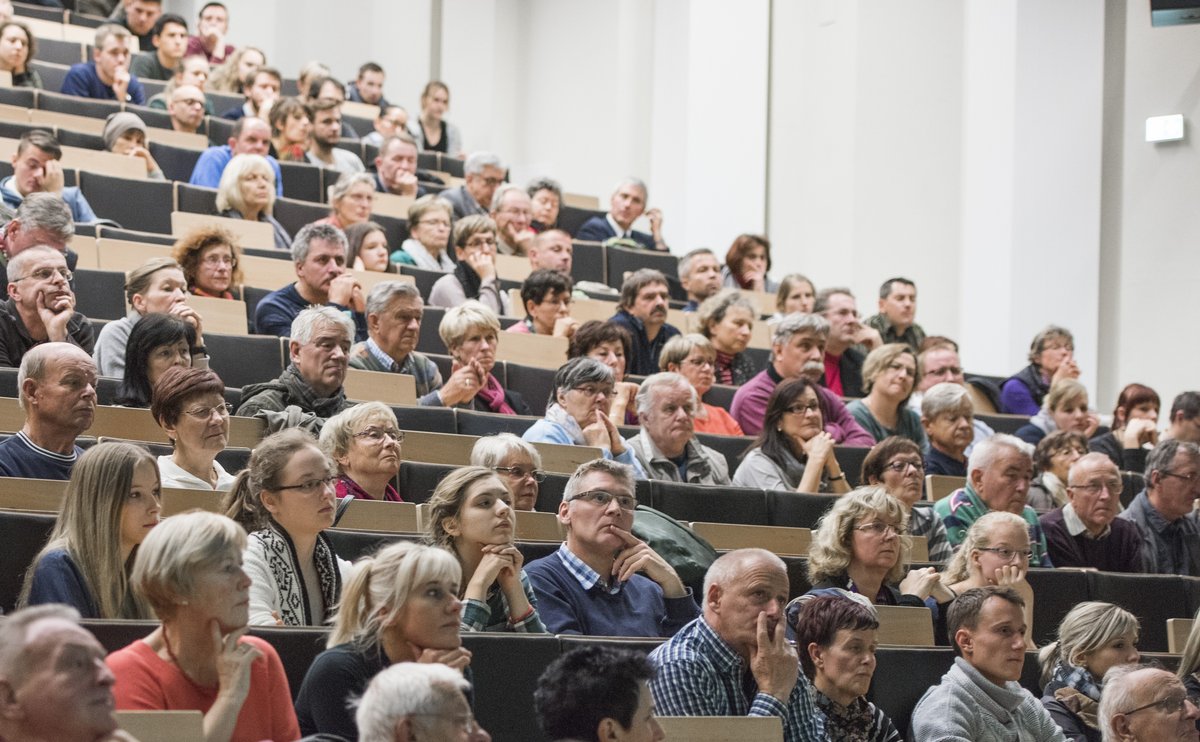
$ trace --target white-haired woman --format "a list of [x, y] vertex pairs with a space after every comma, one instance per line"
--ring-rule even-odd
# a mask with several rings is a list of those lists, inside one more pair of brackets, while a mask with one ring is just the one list
[[273, 244], [276, 249], [289, 250], [293, 240], [287, 231], [272, 215], [276, 193], [275, 172], [263, 155], [249, 154], [240, 154], [233, 157], [222, 173], [218, 188], [216, 202], [218, 213], [224, 217], [270, 224], [273, 234]]
[[1112, 666], [1139, 663], [1140, 655], [1137, 646], [1140, 625], [1137, 616], [1111, 602], [1082, 602], [1072, 608], [1059, 624], [1057, 640], [1042, 648], [1039, 653], [1043, 691], [1042, 703], [1068, 739], [1077, 742], [1102, 742], [1102, 732], [1097, 719], [1104, 675]]
[[401, 448], [404, 438], [392, 409], [380, 402], [372, 401], [353, 406], [329, 419], [320, 432], [320, 442], [326, 453], [337, 465], [339, 474], [336, 489], [339, 498], [351, 495], [358, 499], [402, 502], [403, 499], [392, 483], [399, 471], [401, 463]]
[[375, 195], [375, 184], [374, 177], [366, 173], [343, 173], [336, 182], [328, 188], [328, 197], [331, 208], [330, 215], [316, 223], [329, 224], [343, 230], [355, 224], [366, 222], [371, 217]]
[[460, 369], [469, 368], [474, 374], [463, 382], [474, 390], [473, 395], [456, 406], [479, 411], [523, 415], [529, 414], [529, 409], [520, 394], [503, 387], [493, 374], [500, 331], [499, 319], [492, 309], [476, 301], [468, 301], [455, 306], [445, 313], [439, 327], [439, 334], [453, 360], [452, 370], [456, 374]]
[[512, 509], [520, 511], [534, 511], [539, 492], [539, 485], [545, 478], [540, 455], [534, 446], [509, 432], [480, 437], [471, 451], [470, 464], [489, 468], [501, 474], [501, 478], [508, 488], [512, 499]]
[[396, 542], [381, 549], [376, 555], [360, 560], [350, 580], [344, 585], [341, 605], [325, 648], [310, 665], [298, 694], [295, 705], [302, 735], [323, 733], [357, 740], [358, 732], [348, 701], [361, 696], [371, 679], [389, 665], [401, 662], [439, 662], [461, 671], [468, 666], [472, 654], [461, 646], [460, 619], [463, 604], [459, 597], [462, 570], [454, 556], [443, 549], [409, 542]]
[[116, 678], [113, 694], [119, 710], [199, 710], [202, 714], [205, 740], [290, 742], [300, 737], [286, 675], [275, 648], [262, 639], [246, 636], [251, 580], [241, 566], [247, 536], [235, 522], [215, 513], [192, 511], [167, 518], [149, 533], [141, 546], [130, 578], [136, 592], [148, 602], [162, 623], [150, 635], [108, 655], [106, 662]]
[[1032, 639], [1034, 599], [1033, 591], [1026, 578], [1031, 560], [1030, 539], [1028, 525], [1022, 517], [1009, 512], [993, 511], [982, 516], [971, 525], [941, 578], [955, 596], [969, 589], [991, 585], [1005, 585], [1013, 588], [1025, 599], [1026, 645], [1031, 649], [1037, 648]]
[[432, 193], [415, 200], [408, 210], [409, 237], [391, 256], [391, 262], [410, 265], [420, 268], [445, 272], [453, 272], [456, 264], [449, 254], [449, 246], [453, 221], [453, 207], [449, 202]]
[[962, 385], [950, 382], [942, 382], [928, 389], [923, 396], [921, 403], [921, 423], [928, 438], [929, 447], [926, 459], [926, 473], [930, 474], [967, 477], [967, 450], [974, 438], [974, 411], [968, 390]]

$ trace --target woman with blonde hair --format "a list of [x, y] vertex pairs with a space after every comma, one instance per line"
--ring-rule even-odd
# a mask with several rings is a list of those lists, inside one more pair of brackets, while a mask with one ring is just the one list
[[268, 160], [260, 154], [240, 154], [234, 156], [222, 173], [217, 191], [216, 206], [220, 216], [268, 224], [272, 227], [274, 248], [281, 250], [290, 250], [292, 239], [285, 228], [272, 215], [276, 194], [275, 173]]
[[244, 278], [240, 268], [241, 249], [237, 245], [235, 236], [223, 227], [196, 227], [178, 239], [172, 249], [172, 256], [182, 268], [189, 292], [195, 295], [212, 298], [234, 299], [241, 297]]
[[1082, 434], [1085, 440], [1091, 440], [1099, 426], [1099, 417], [1090, 411], [1088, 392], [1085, 386], [1076, 379], [1069, 378], [1054, 382], [1045, 398], [1042, 409], [1030, 419], [1028, 423], [1017, 430], [1014, 435], [1035, 447], [1048, 434], [1058, 431], [1072, 431]]
[[776, 298], [777, 317], [782, 317], [796, 312], [805, 313], [811, 313], [815, 305], [816, 290], [812, 280], [801, 274], [796, 273], [786, 275], [780, 282]]
[[1032, 638], [1033, 625], [1034, 593], [1026, 578], [1031, 556], [1028, 524], [1021, 516], [1002, 511], [992, 511], [977, 519], [969, 529], [942, 576], [943, 580], [955, 597], [968, 589], [993, 585], [1010, 586], [1025, 600], [1026, 646], [1031, 649], [1037, 648]]
[[398, 429], [398, 422], [392, 409], [380, 402], [372, 401], [353, 406], [328, 419], [320, 432], [320, 444], [330, 459], [337, 464], [339, 475], [336, 487], [338, 499], [350, 495], [360, 499], [402, 502], [403, 498], [392, 484], [401, 467], [401, 449], [405, 434]]
[[449, 90], [445, 83], [435, 80], [427, 83], [420, 97], [420, 114], [408, 123], [409, 132], [417, 141], [420, 151], [439, 152], [451, 157], [460, 158], [464, 156], [461, 133], [457, 126], [445, 120], [444, 116], [449, 106]]
[[344, 231], [355, 224], [368, 222], [372, 214], [375, 195], [375, 186], [374, 177], [366, 173], [353, 173], [343, 172], [333, 185], [329, 185], [327, 193], [331, 210], [330, 215], [314, 223], [321, 224], [329, 224]]
[[1176, 673], [1183, 681], [1188, 693], [1188, 698], [1194, 703], [1200, 702], [1200, 610], [1194, 618], [1192, 628], [1188, 636]]
[[536, 598], [523, 568], [523, 556], [515, 545], [515, 519], [509, 490], [492, 469], [478, 466], [469, 466], [454, 470], [439, 483], [429, 501], [426, 534], [428, 541], [454, 554], [461, 567], [464, 585], [461, 595], [464, 605], [461, 621], [463, 631], [505, 631], [525, 633], [545, 633], [546, 629], [538, 615]]
[[502, 386], [492, 372], [496, 362], [496, 352], [500, 335], [500, 322], [493, 310], [477, 301], [459, 302], [446, 312], [438, 328], [439, 334], [453, 360], [452, 374], [466, 367], [472, 370], [474, 378], [468, 380], [473, 393], [469, 399], [456, 405], [462, 408], [494, 413], [525, 415], [529, 414], [529, 408], [520, 394]]
[[715, 384], [716, 351], [708, 337], [697, 333], [673, 336], [664, 346], [659, 357], [660, 370], [682, 374], [691, 383], [701, 401], [701, 407], [693, 420], [695, 432], [722, 435], [741, 436], [745, 433], [725, 408], [703, 402], [703, 397]]
[[908, 345], [900, 343], [885, 344], [870, 352], [863, 363], [863, 389], [867, 396], [847, 403], [847, 409], [859, 424], [874, 437], [876, 443], [892, 435], [898, 435], [912, 440], [924, 449], [928, 446], [927, 437], [921, 423], [920, 415], [907, 405], [917, 379], [916, 357]]
[[1139, 629], [1138, 619], [1129, 611], [1110, 603], [1093, 601], [1078, 604], [1068, 612], [1059, 625], [1057, 640], [1038, 651], [1043, 689], [1042, 703], [1068, 739], [1083, 742], [1102, 742], [1102, 733], [1097, 717], [1104, 675], [1112, 666], [1137, 663], [1140, 659], [1137, 644]]
[[76, 608], [83, 618], [108, 619], [146, 619], [152, 616], [149, 606], [132, 591], [129, 577], [139, 545], [158, 522], [160, 510], [159, 473], [153, 456], [143, 447], [123, 442], [104, 442], [89, 448], [76, 462], [66, 488], [63, 504], [48, 543], [34, 560], [24, 582], [19, 606], [59, 602]]
[[462, 671], [469, 665], [472, 654], [461, 645], [459, 620], [463, 605], [458, 596], [462, 572], [457, 559], [444, 549], [408, 542], [396, 542], [383, 547], [376, 555], [359, 560], [352, 576], [343, 587], [342, 600], [325, 649], [310, 665], [295, 701], [301, 735], [328, 734], [350, 739], [359, 738], [353, 711], [347, 709], [347, 701], [360, 697], [372, 678], [389, 665], [401, 662], [438, 662]]
[[215, 92], [242, 94], [244, 81], [256, 68], [267, 65], [266, 54], [254, 46], [245, 46], [240, 48], [222, 64], [212, 69], [211, 74], [208, 80], [209, 89]]

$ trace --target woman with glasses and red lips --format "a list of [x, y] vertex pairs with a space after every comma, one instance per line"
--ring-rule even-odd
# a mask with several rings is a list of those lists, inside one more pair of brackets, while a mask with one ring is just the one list
[[815, 386], [804, 377], [783, 382], [778, 386], [768, 402], [761, 433], [743, 458], [731, 482], [736, 486], [811, 493], [828, 492], [839, 494], [849, 492], [850, 488], [834, 454], [834, 440], [823, 428], [823, 422]]
[[150, 407], [152, 415], [174, 446], [173, 454], [160, 456], [158, 462], [163, 487], [226, 491], [232, 488], [235, 477], [227, 472], [216, 458], [227, 446], [231, 408], [224, 400], [224, 383], [215, 373], [207, 369], [176, 366], [166, 370], [154, 385]]
[[919, 447], [909, 439], [893, 436], [882, 441], [870, 450], [862, 464], [861, 481], [867, 484], [881, 486], [904, 506], [909, 518], [909, 535], [926, 537], [929, 560], [941, 566], [951, 558], [954, 552], [949, 542], [945, 526], [940, 518], [935, 515], [930, 507], [914, 507], [915, 503], [921, 499], [924, 491], [925, 469], [924, 458]]
[[172, 255], [183, 270], [189, 293], [204, 297], [232, 299], [240, 298], [243, 278], [239, 265], [241, 250], [236, 244], [236, 239], [229, 231], [216, 227], [202, 227], [190, 231], [178, 240], [172, 248]]
[[329, 419], [320, 432], [320, 442], [330, 459], [337, 463], [339, 474], [336, 489], [338, 499], [351, 495], [358, 499], [402, 502], [403, 499], [393, 484], [401, 466], [401, 453], [404, 434], [399, 430], [395, 415], [390, 408], [379, 402], [367, 402], [350, 408]]
[[461, 599], [463, 603], [461, 626], [464, 631], [501, 631], [525, 633], [545, 633], [546, 629], [537, 611], [537, 601], [523, 567], [523, 557], [515, 544], [515, 519], [509, 491], [494, 470], [482, 467], [469, 466], [454, 470], [439, 483], [428, 503], [427, 540], [454, 555], [462, 569]]
[[309, 434], [293, 427], [266, 437], [252, 452], [247, 468], [240, 472], [222, 503], [226, 515], [238, 522], [249, 534], [244, 555], [245, 569], [251, 580], [248, 622], [253, 625], [324, 626], [339, 604], [343, 585], [351, 573], [351, 563], [338, 558], [325, 531], [334, 525], [336, 510], [335, 477], [330, 461]]
[[[667, 342], [660, 353], [659, 364], [661, 370], [678, 373], [687, 378], [701, 399], [711, 389], [715, 382], [716, 350], [709, 339], [697, 332], [674, 337]], [[693, 421], [695, 432], [721, 435], [740, 436], [744, 435], [742, 428], [726, 409], [716, 405], [711, 405], [703, 402]]]
[[1029, 649], [1037, 649], [1032, 637], [1034, 601], [1033, 591], [1026, 579], [1031, 559], [1029, 526], [1021, 516], [1001, 511], [993, 511], [982, 516], [972, 524], [942, 577], [943, 583], [948, 585], [953, 594], [958, 595], [972, 588], [996, 585], [1012, 587], [1025, 600], [1026, 644]]
[[512, 509], [519, 511], [534, 511], [538, 496], [540, 482], [544, 481], [546, 473], [541, 470], [541, 458], [536, 448], [510, 432], [480, 437], [472, 449], [470, 462], [472, 466], [480, 466], [492, 469], [498, 473], [508, 488], [512, 499]]

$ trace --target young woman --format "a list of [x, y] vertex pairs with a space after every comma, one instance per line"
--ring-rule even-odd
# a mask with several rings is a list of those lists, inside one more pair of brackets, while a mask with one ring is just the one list
[[299, 162], [307, 162], [306, 155], [310, 144], [309, 140], [312, 128], [312, 113], [298, 98], [290, 97], [281, 100], [272, 106], [269, 115], [269, 121], [272, 132], [272, 146], [279, 161]]
[[151, 413], [173, 444], [173, 454], [159, 456], [158, 463], [164, 487], [226, 491], [232, 488], [235, 478], [225, 470], [215, 457], [225, 449], [228, 442], [231, 407], [224, 399], [224, 384], [214, 372], [204, 369], [177, 366], [165, 370], [154, 385], [150, 407]]
[[[147, 178], [155, 180], [164, 180], [165, 176], [146, 146], [146, 125], [139, 116], [130, 112], [118, 112], [109, 115], [106, 120], [102, 135], [106, 151], [116, 154], [140, 159], [145, 168]], [[0, 37], [0, 52], [2, 52], [3, 37]]]
[[117, 404], [130, 407], [149, 407], [154, 386], [165, 371], [174, 366], [186, 367], [207, 368], [207, 357], [193, 326], [184, 320], [169, 314], [148, 314], [137, 322], [129, 336], [124, 373], [116, 398]]
[[800, 274], [788, 274], [780, 282], [776, 298], [777, 318], [793, 313], [811, 313], [815, 305], [816, 289], [811, 280]]
[[723, 282], [726, 287], [763, 292], [777, 292], [778, 284], [766, 275], [771, 266], [770, 251], [770, 244], [766, 237], [759, 235], [744, 234], [737, 236], [726, 255], [726, 265], [723, 269]]
[[1028, 525], [1022, 517], [1009, 512], [993, 511], [982, 516], [972, 524], [942, 577], [943, 584], [947, 584], [955, 596], [966, 590], [987, 585], [1007, 585], [1016, 590], [1025, 601], [1026, 644], [1029, 649], [1037, 648], [1032, 639], [1034, 600], [1033, 590], [1026, 579], [1029, 567], [1031, 555]]
[[381, 225], [373, 221], [367, 221], [351, 226], [345, 230], [348, 243], [347, 266], [353, 269], [377, 272], [399, 273], [399, 268], [390, 262], [386, 232]]
[[1028, 423], [1017, 430], [1015, 436], [1035, 447], [1048, 434], [1058, 431], [1072, 431], [1082, 434], [1086, 441], [1094, 436], [1099, 426], [1099, 418], [1089, 410], [1089, 399], [1086, 387], [1075, 379], [1065, 379], [1054, 382], [1045, 398], [1042, 408]]
[[221, 65], [213, 69], [208, 82], [211, 90], [217, 92], [243, 94], [243, 82], [256, 68], [266, 65], [267, 61], [264, 52], [252, 46], [245, 46], [240, 48]]
[[1159, 442], [1157, 423], [1161, 405], [1160, 397], [1152, 388], [1138, 383], [1131, 383], [1122, 390], [1115, 405], [1111, 432], [1093, 437], [1088, 444], [1089, 450], [1105, 453], [1123, 471], [1144, 471], [1147, 452]]
[[10, 20], [0, 24], [0, 70], [11, 72], [13, 87], [43, 88], [43, 83], [38, 72], [30, 67], [30, 63], [36, 56], [36, 39], [28, 27], [22, 22]]
[[420, 99], [420, 116], [409, 123], [409, 133], [417, 140], [419, 148], [423, 151], [441, 152], [451, 157], [464, 157], [461, 133], [457, 127], [444, 119], [450, 100], [448, 87], [440, 81], [431, 81], [425, 86]]

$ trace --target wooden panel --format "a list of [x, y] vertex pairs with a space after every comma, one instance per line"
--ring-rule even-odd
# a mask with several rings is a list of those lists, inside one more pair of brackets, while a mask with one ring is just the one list
[[[495, 257], [496, 261], [497, 273], [500, 278], [520, 282], [524, 282], [532, 271], [528, 257], [497, 254]], [[519, 290], [515, 303], [520, 304]], [[524, 316], [524, 309], [522, 304], [521, 316]]]
[[699, 332], [698, 326], [699, 324], [696, 320], [696, 316], [694, 312], [685, 312], [680, 309], [668, 308], [668, 323], [679, 329], [681, 333]]
[[370, 120], [374, 120], [379, 116], [380, 110], [380, 106], [366, 103], [351, 101], [346, 101], [341, 104], [340, 109], [343, 114]]
[[928, 608], [877, 605], [876, 609], [879, 617], [880, 625], [878, 640], [880, 644], [910, 646], [934, 646], [932, 615]]
[[970, 383], [966, 384], [975, 414], [987, 414], [991, 415], [998, 414], [998, 411], [989, 397], [975, 385]]
[[557, 369], [565, 362], [569, 342], [566, 338], [543, 335], [512, 333], [503, 333], [497, 345], [496, 354], [497, 360], [540, 368]]
[[245, 285], [271, 290], [276, 290], [297, 280], [295, 264], [289, 259], [285, 260], [248, 255], [244, 255], [238, 260], [243, 273]]
[[20, 123], [25, 123], [30, 121], [30, 110], [19, 106], [7, 104], [0, 104], [0, 121]]
[[966, 479], [963, 477], [956, 477], [944, 475], [931, 475], [926, 475], [925, 482], [925, 498], [930, 501], [936, 501], [948, 496], [956, 490], [966, 486]]
[[169, 246], [106, 238], [97, 239], [97, 258], [98, 266], [101, 270], [127, 272], [140, 266], [152, 258], [161, 257], [171, 257], [171, 250]]
[[599, 448], [587, 446], [578, 446], [539, 442], [531, 443], [538, 451], [542, 459], [543, 469], [549, 472], [571, 475], [583, 463], [602, 457], [602, 452]]
[[915, 562], [929, 562], [928, 539], [924, 536], [910, 536], [911, 545], [909, 555], [910, 561]]
[[775, 293], [742, 290], [742, 293], [759, 306], [762, 314], [769, 316], [775, 314], [777, 310]]
[[401, 196], [389, 193], [376, 192], [372, 209], [372, 213], [407, 220], [408, 218], [409, 210], [416, 197], [406, 196]]
[[162, 488], [162, 517], [166, 517], [179, 514], [191, 510], [200, 510], [224, 514], [222, 503], [225, 493], [220, 491], [211, 490], [176, 488]]
[[269, 223], [176, 211], [171, 214], [172, 235], [181, 236], [193, 229], [200, 227], [219, 227], [227, 230], [233, 234], [241, 247], [268, 249], [275, 249], [273, 228]]
[[265, 432], [265, 423], [259, 419], [248, 417], [235, 417], [230, 417], [230, 431], [227, 446], [232, 447], [254, 448], [263, 439]]
[[12, 74], [10, 71], [0, 70], [0, 87], [8, 88], [12, 88]]
[[355, 276], [363, 291], [364, 297], [379, 283], [387, 281], [394, 281], [411, 284], [415, 284], [415, 277], [408, 275], [375, 271], [355, 270], [350, 272]]
[[344, 384], [345, 393], [349, 399], [360, 401], [379, 401], [391, 405], [416, 405], [415, 378], [411, 375], [372, 371], [349, 368]]
[[203, 135], [176, 131], [172, 129], [167, 129], [147, 127], [148, 142], [166, 145], [197, 151], [204, 151], [209, 145], [209, 140]]
[[778, 526], [760, 526], [736, 524], [701, 522], [694, 522], [691, 526], [696, 533], [707, 540], [718, 550], [730, 550], [742, 548], [762, 548], [782, 556], [806, 556], [811, 542], [811, 530], [807, 528], [798, 528]]
[[579, 194], [567, 193], [563, 193], [562, 200], [562, 205], [591, 210], [600, 210], [600, 200], [598, 197]]
[[591, 320], [607, 321], [616, 313], [619, 307], [616, 301], [608, 301], [597, 299], [575, 299], [572, 303], [571, 316], [578, 320], [582, 323]]
[[1182, 618], [1167, 618], [1168, 652], [1174, 654], [1182, 654], [1186, 645], [1194, 624], [1194, 619]]
[[[97, 436], [108, 436], [135, 441], [165, 443], [169, 442], [164, 432], [153, 419], [148, 409], [107, 406], [97, 406], [94, 424], [87, 434]], [[265, 426], [261, 420], [245, 417], [231, 417], [228, 446], [252, 448], [261, 440]]]
[[146, 165], [141, 158], [104, 151], [91, 150], [64, 146], [62, 161], [63, 167], [126, 179], [143, 180], [147, 178]]
[[470, 463], [470, 454], [477, 437], [465, 435], [406, 430], [403, 452], [404, 459], [421, 462], [465, 466]]
[[98, 135], [102, 134], [104, 126], [104, 119], [94, 118], [39, 109], [30, 111], [30, 119], [33, 124], [48, 126], [59, 126], [79, 132]]
[[674, 717], [658, 716], [657, 719], [664, 732], [667, 739], [691, 742], [782, 742], [783, 738], [782, 718], [776, 716], [702, 717]]
[[509, 288], [508, 293], [510, 300], [510, 316], [523, 319], [528, 315], [522, 301], [521, 296], [520, 289], [516, 288]]
[[2, 397], [0, 400], [0, 432], [11, 433], [15, 433], [21, 430], [24, 424], [25, 418], [24, 410], [21, 407], [18, 399], [10, 397]]
[[412, 534], [422, 532], [418, 522], [417, 507], [414, 503], [407, 503], [361, 500], [355, 499], [348, 507], [337, 524], [338, 528]]
[[556, 542], [563, 541], [565, 534], [555, 513], [550, 513], [531, 511], [516, 511], [516, 538], [521, 541], [533, 541]]
[[10, 477], [0, 477], [0, 509], [49, 512], [56, 513], [61, 509], [67, 482], [59, 480], [30, 479]]
[[[54, 40], [64, 40], [64, 30], [67, 24], [38, 18], [23, 16], [18, 16], [17, 20], [27, 25], [36, 37]], [[94, 29], [92, 32], [86, 43], [90, 44], [94, 42]]]
[[68, 246], [77, 253], [78, 257], [77, 264], [77, 268], [95, 269], [99, 269], [97, 245], [97, 239], [91, 236], [79, 234], [75, 234], [68, 242]]
[[203, 320], [203, 331], [234, 335], [248, 335], [246, 308], [245, 302], [238, 300], [231, 300], [198, 296], [189, 294], [184, 302], [198, 311]]
[[139, 742], [204, 742], [203, 717], [200, 711], [117, 711], [115, 715], [120, 728], [128, 733]]

